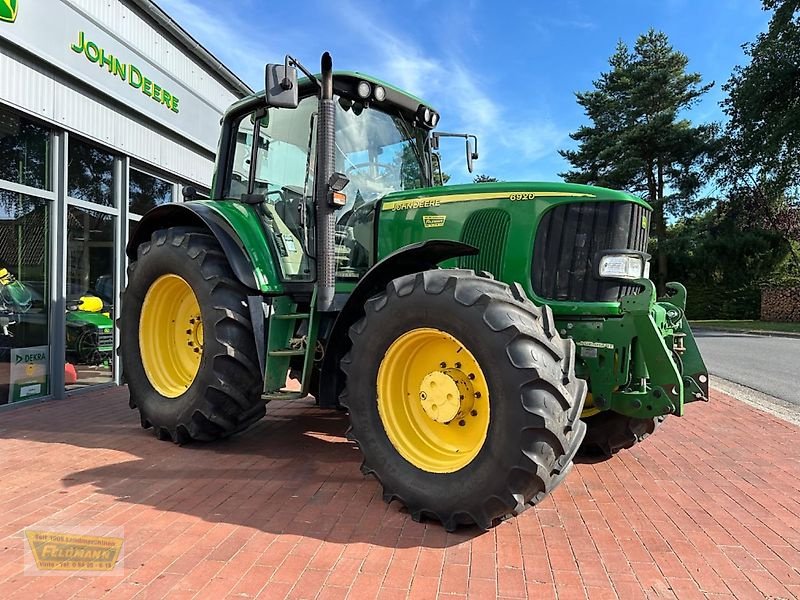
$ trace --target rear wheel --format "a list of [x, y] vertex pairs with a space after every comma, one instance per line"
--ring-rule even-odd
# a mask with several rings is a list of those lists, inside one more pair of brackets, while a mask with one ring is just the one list
[[630, 448], [642, 441], [654, 432], [666, 420], [666, 415], [646, 419], [636, 418], [609, 411], [605, 411], [583, 419], [587, 427], [587, 432], [581, 447], [581, 453], [588, 456], [601, 457], [609, 457], [621, 450]]
[[505, 515], [516, 514], [538, 501], [558, 485], [570, 469], [585, 430], [580, 415], [586, 391], [585, 382], [574, 377], [574, 344], [557, 336], [549, 309], [538, 308], [525, 298], [521, 289], [461, 270], [435, 270], [401, 277], [391, 282], [384, 292], [367, 301], [364, 317], [350, 329], [352, 348], [341, 364], [348, 379], [340, 401], [350, 412], [351, 435], [365, 455], [361, 471], [376, 476], [384, 487], [384, 500], [401, 500], [416, 521], [426, 516], [438, 520], [450, 531], [460, 524], [475, 523], [486, 529]]
[[120, 323], [122, 364], [130, 395], [130, 406], [139, 410], [143, 427], [153, 427], [158, 437], [181, 443], [220, 438], [242, 430], [265, 415], [265, 404], [261, 397], [262, 380], [260, 369], [254, 358], [257, 354], [247, 301], [247, 291], [235, 278], [225, 256], [212, 236], [202, 231], [182, 227], [155, 231], [150, 241], [140, 245], [136, 261], [132, 261], [128, 270], [128, 285], [123, 297]]

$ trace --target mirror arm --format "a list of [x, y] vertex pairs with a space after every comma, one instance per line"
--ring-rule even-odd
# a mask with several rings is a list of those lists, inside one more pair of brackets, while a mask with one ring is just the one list
[[[295, 66], [305, 75], [319, 87], [321, 88], [321, 84], [317, 77], [308, 70], [305, 66], [292, 56], [287, 54], [285, 57], [285, 64], [287, 73], [289, 66]], [[285, 87], [284, 82], [291, 84], [285, 77], [280, 86], [287, 90], [292, 88], [290, 84], [289, 87]]]
[[[439, 142], [439, 138], [443, 137], [460, 138], [465, 139], [467, 159], [467, 167], [469, 172], [473, 173], [473, 166], [472, 161], [478, 159], [477, 142], [477, 136], [473, 134], [461, 133], [439, 132], [432, 132], [432, 138], [433, 142], [431, 147], [438, 148]], [[474, 148], [470, 145], [471, 140], [474, 140]]]

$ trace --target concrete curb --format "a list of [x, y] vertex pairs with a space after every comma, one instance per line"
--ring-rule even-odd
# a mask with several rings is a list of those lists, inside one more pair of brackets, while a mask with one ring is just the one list
[[713, 389], [721, 392], [755, 408], [768, 413], [784, 421], [800, 427], [800, 405], [794, 404], [788, 401], [765, 394], [759, 391], [726, 379], [710, 374], [710, 384]]
[[703, 331], [714, 332], [737, 333], [755, 335], [761, 335], [773, 337], [800, 338], [800, 333], [774, 331], [762, 330], [756, 330], [738, 329], [718, 327], [712, 327], [701, 325], [694, 325], [690, 323], [693, 332], [698, 332]]

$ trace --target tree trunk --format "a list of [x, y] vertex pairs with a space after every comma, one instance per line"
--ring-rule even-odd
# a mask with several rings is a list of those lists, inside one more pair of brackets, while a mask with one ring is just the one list
[[657, 167], [657, 201], [654, 210], [654, 219], [659, 248], [657, 259], [657, 290], [659, 296], [663, 296], [666, 292], [666, 287], [668, 271], [668, 259], [667, 254], [663, 249], [663, 245], [666, 241], [666, 222], [664, 208], [664, 187], [663, 166], [659, 159]]
[[653, 208], [651, 222], [659, 248], [655, 253], [655, 264], [656, 270], [655, 277], [657, 288], [659, 295], [663, 295], [665, 291], [667, 260], [666, 254], [661, 248], [666, 232], [666, 227], [663, 210], [663, 176], [660, 165], [657, 166], [658, 178], [654, 172], [656, 166], [651, 160], [647, 170], [648, 197], [647, 199]]

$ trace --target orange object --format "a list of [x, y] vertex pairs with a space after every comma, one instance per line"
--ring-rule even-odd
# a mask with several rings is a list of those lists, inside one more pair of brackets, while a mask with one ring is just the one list
[[75, 366], [71, 363], [65, 363], [65, 384], [69, 385], [77, 383], [77, 372]]

